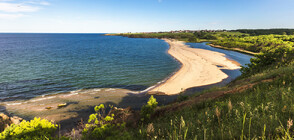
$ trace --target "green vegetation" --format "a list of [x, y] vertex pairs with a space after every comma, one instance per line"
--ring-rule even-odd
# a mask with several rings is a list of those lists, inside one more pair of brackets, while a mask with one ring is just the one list
[[140, 114], [142, 119], [140, 119], [144, 122], [149, 122], [152, 114], [154, 113], [155, 109], [156, 108], [158, 103], [154, 97], [152, 96], [148, 99], [150, 100], [146, 103], [148, 104], [146, 105], [141, 108], [141, 112]]
[[[119, 35], [134, 38], [169, 38], [176, 39], [188, 42], [210, 42], [215, 45], [218, 45], [223, 46], [227, 48], [236, 48], [253, 52], [259, 52], [263, 50], [270, 49], [271, 49], [278, 46], [290, 47], [294, 46], [294, 35], [272, 35], [274, 34], [267, 35], [251, 36], [248, 34], [237, 32], [196, 32], [194, 33], [139, 33], [117, 34]], [[293, 30], [287, 30], [289, 32]], [[251, 30], [254, 31], [256, 30]]]
[[[243, 67], [241, 70], [243, 74], [242, 75], [243, 77], [248, 75], [249, 74], [253, 74], [257, 72], [261, 72], [263, 70], [268, 69], [272, 69], [290, 65], [293, 64], [294, 56], [294, 47], [293, 47], [286, 45], [279, 45], [281, 46], [271, 47], [265, 47], [261, 52], [254, 57], [256, 58], [251, 59], [251, 63], [247, 65], [249, 66], [247, 67]], [[291, 43], [290, 43], [288, 44], [293, 44]]]
[[12, 124], [11, 126], [7, 128], [1, 133], [0, 134], [0, 139], [2, 140], [7, 139], [16, 140], [30, 140], [49, 139], [53, 139], [53, 137], [52, 136], [57, 129], [57, 125], [53, 124], [47, 120], [38, 118], [34, 118], [34, 120], [28, 121], [22, 121], [20, 124], [16, 125]]
[[272, 34], [287, 35], [294, 35], [294, 29], [240, 29], [235, 31], [248, 34], [255, 36], [256, 35], [267, 35]]
[[[157, 106], [158, 103], [152, 95], [147, 103], [142, 107], [140, 111], [122, 117], [110, 107], [110, 111], [106, 112], [105, 106], [102, 104], [94, 108], [96, 113], [90, 115], [88, 123], [84, 125], [83, 131], [80, 137], [82, 139], [170, 139], [178, 139], [182, 140], [189, 139], [288, 139], [294, 139], [294, 128], [293, 124], [294, 112], [294, 35], [268, 35], [252, 36], [238, 32], [226, 32], [200, 33], [182, 33], [126, 34], [121, 35], [132, 37], [141, 37], [172, 38], [184, 40], [197, 41], [211, 40], [213, 44], [221, 45], [230, 48], [235, 48], [253, 51], [258, 53], [247, 67], [241, 67], [242, 75], [231, 83], [224, 87], [210, 89], [189, 97], [180, 95], [175, 103], [160, 107]], [[41, 120], [36, 118], [29, 122], [25, 121], [18, 125], [13, 125], [4, 130], [0, 135], [0, 139], [55, 139], [54, 134], [57, 130], [57, 126], [46, 120]], [[128, 116], [134, 119], [120, 119]]]
[[[166, 139], [248, 139], [252, 139], [256, 138], [260, 139], [264, 138], [269, 139], [287, 138], [292, 137], [293, 128], [291, 125], [294, 115], [294, 108], [293, 104], [294, 100], [294, 83], [294, 65], [271, 70], [267, 70], [261, 73], [255, 74], [249, 77], [236, 81], [227, 87], [228, 90], [256, 83], [252, 88], [249, 88], [244, 91], [237, 91], [217, 99], [186, 106], [176, 111], [167, 113], [160, 117], [155, 118], [150, 124], [152, 123], [154, 130], [149, 138]], [[269, 82], [262, 82], [265, 80], [269, 80]], [[147, 124], [144, 129], [148, 128]], [[191, 97], [192, 101], [195, 97]]]
[[207, 32], [201, 31], [203, 32], [185, 33], [172, 33], [168, 32], [158, 33], [131, 33], [113, 34], [116, 35], [123, 36], [133, 38], [160, 38], [158, 39], [164, 38], [168, 38], [175, 39], [188, 42], [213, 42], [219, 39], [221, 39], [225, 37], [230, 37], [239, 36], [243, 37], [244, 36], [249, 36], [248, 34], [244, 34], [239, 32]]
[[294, 35], [263, 35], [259, 36], [226, 36], [221, 39], [218, 40], [213, 42], [213, 44], [214, 44], [227, 47], [230, 48], [238, 48], [254, 52], [259, 52], [265, 50], [273, 49], [275, 47], [279, 46], [288, 47], [292, 47], [294, 44]]
[[110, 111], [106, 116], [105, 113], [105, 109], [104, 104], [100, 104], [102, 105], [97, 106], [94, 108], [96, 113], [90, 115], [89, 118], [88, 122], [85, 126], [84, 130], [83, 131], [82, 139], [89, 140], [96, 140], [107, 139], [111, 140], [124, 139], [131, 139], [130, 134], [126, 131], [125, 127], [125, 123], [119, 124], [121, 123], [115, 123], [114, 120], [114, 114], [109, 114], [112, 112]]
[[[196, 39], [193, 33], [147, 33], [149, 34], [143, 33], [127, 33], [125, 34], [117, 34], [119, 35], [128, 37], [133, 38], [171, 38], [180, 40], [185, 41], [191, 40], [195, 41], [192, 39]], [[196, 41], [198, 41], [197, 39]]]

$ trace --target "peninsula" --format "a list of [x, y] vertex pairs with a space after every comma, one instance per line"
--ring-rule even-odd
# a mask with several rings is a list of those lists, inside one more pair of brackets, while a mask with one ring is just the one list
[[169, 47], [168, 53], [180, 62], [182, 66], [176, 73], [169, 78], [163, 83], [150, 90], [151, 91], [147, 92], [151, 94], [160, 92], [169, 95], [177, 94], [189, 88], [194, 87], [208, 85], [220, 82], [229, 76], [220, 70], [225, 69], [234, 70], [240, 68], [240, 64], [237, 62], [226, 58], [225, 54], [208, 50], [200, 49], [196, 48], [192, 48], [188, 46], [182, 41], [171, 39], [162, 39], [169, 44], [170, 48]]

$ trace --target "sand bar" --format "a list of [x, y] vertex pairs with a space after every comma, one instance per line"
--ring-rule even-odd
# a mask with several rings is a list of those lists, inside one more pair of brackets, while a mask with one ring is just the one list
[[222, 53], [202, 49], [192, 48], [184, 44], [184, 42], [171, 39], [164, 39], [170, 46], [168, 53], [180, 62], [182, 66], [177, 72], [163, 83], [159, 85], [153, 89], [148, 92], [150, 93], [154, 93], [158, 92], [167, 94], [168, 95], [172, 95], [177, 94], [189, 88], [207, 85], [214, 84], [220, 82], [224, 79], [228, 78], [228, 75], [221, 71], [221, 69], [227, 69], [231, 70], [240, 69], [240, 65], [238, 62], [230, 60]]

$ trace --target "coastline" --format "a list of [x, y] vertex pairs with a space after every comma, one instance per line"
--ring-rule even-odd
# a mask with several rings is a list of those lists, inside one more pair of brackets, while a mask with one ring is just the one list
[[162, 39], [169, 44], [169, 48], [168, 53], [178, 61], [182, 64], [181, 68], [170, 77], [166, 80], [148, 91], [149, 94], [172, 95], [178, 94], [184, 91], [189, 88], [208, 85], [217, 83], [228, 77], [228, 76], [220, 70], [222, 69], [234, 70], [240, 68], [240, 64], [235, 61], [227, 59], [224, 54], [212, 51], [201, 49], [192, 48], [184, 44], [184, 42], [171, 39]]
[[237, 48], [229, 48], [218, 45], [216, 45], [209, 43], [208, 45], [212, 47], [221, 49], [234, 51], [246, 54], [253, 56], [257, 55], [258, 53], [253, 52], [241, 49]]
[[[148, 100], [149, 96], [148, 94], [155, 94], [156, 98], [161, 104], [165, 104], [175, 100], [179, 93], [191, 87], [196, 87], [202, 85], [209, 85], [220, 82], [229, 76], [221, 71], [221, 69], [239, 69], [238, 62], [226, 58], [224, 54], [207, 50], [192, 48], [184, 44], [184, 42], [175, 40], [165, 39], [169, 46], [167, 53], [182, 65], [178, 69], [163, 80], [152, 86], [142, 91], [133, 91], [125, 89], [111, 88], [87, 89], [82, 89], [74, 91], [37, 97], [28, 100], [3, 102], [0, 106], [2, 105], [6, 111], [29, 120], [35, 117], [40, 117], [62, 123], [77, 122], [82, 118], [86, 119], [91, 112], [93, 107], [101, 103], [110, 104], [115, 106], [124, 108], [130, 106], [133, 108], [138, 109]], [[189, 58], [187, 62], [177, 55], [182, 54], [177, 51], [184, 51], [187, 56], [195, 56]], [[194, 64], [193, 71], [185, 71], [187, 66], [190, 66], [190, 64]], [[58, 108], [57, 105], [66, 103], [66, 106], [62, 108]], [[178, 84], [172, 79], [176, 78], [181, 79]], [[205, 81], [205, 79], [209, 79], [214, 79], [210, 81]], [[175, 92], [168, 92], [168, 90], [175, 90]], [[214, 71], [206, 71], [206, 69], [211, 69]], [[216, 72], [215, 74], [211, 74], [210, 72]], [[203, 81], [198, 83], [199, 79]], [[170, 95], [168, 96], [159, 96], [161, 95]], [[188, 86], [182, 87], [183, 84]], [[51, 109], [47, 109], [45, 108], [51, 107]], [[209, 57], [216, 57], [213, 59]], [[201, 71], [197, 68], [200, 67]]]

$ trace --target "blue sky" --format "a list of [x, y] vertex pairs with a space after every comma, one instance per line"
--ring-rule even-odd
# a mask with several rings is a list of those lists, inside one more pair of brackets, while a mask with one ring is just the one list
[[294, 0], [0, 0], [0, 32], [21, 32], [76, 33], [102, 33], [125, 32], [163, 31], [189, 29], [195, 30], [204, 29], [226, 29], [261, 28], [294, 28]]

